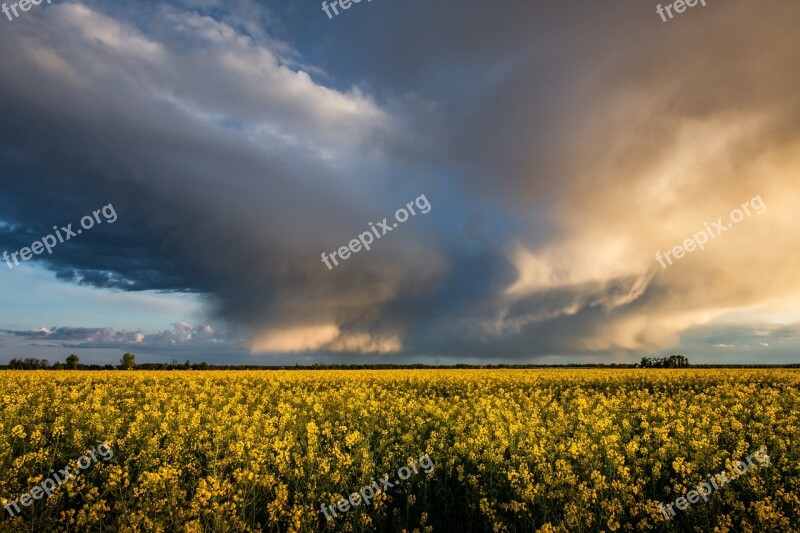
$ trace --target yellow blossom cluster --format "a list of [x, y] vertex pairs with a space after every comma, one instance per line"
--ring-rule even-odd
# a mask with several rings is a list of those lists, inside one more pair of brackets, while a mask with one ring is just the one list
[[[494, 532], [687, 531], [797, 531], [800, 523], [800, 372], [785, 369], [589, 370], [490, 370], [258, 371], [0, 372], [0, 506], [16, 499], [53, 470], [70, 466], [96, 443], [105, 442], [115, 452], [112, 460], [98, 463], [12, 517], [0, 508], [0, 531], [237, 532], [278, 531], [490, 531]], [[671, 501], [762, 446], [769, 452], [770, 466], [747, 475], [668, 522], [659, 511], [658, 502]], [[328, 522], [319, 506], [334, 503], [427, 453], [436, 467], [428, 474], [414, 475], [365, 504]]]

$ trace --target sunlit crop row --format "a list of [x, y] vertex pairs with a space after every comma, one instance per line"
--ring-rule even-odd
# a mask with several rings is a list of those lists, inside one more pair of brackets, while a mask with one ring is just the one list
[[[114, 451], [113, 459], [95, 464], [13, 518], [1, 508], [0, 531], [404, 531], [753, 531], [793, 531], [800, 522], [800, 373], [788, 370], [401, 370], [391, 371], [159, 372], [0, 372], [0, 505], [27, 493], [53, 469], [64, 468], [101, 441]], [[659, 501], [671, 501], [762, 446], [769, 452], [770, 466], [748, 474], [667, 522], [658, 510]], [[328, 521], [319, 510], [426, 454], [436, 466], [431, 473], [414, 475], [372, 501]]]

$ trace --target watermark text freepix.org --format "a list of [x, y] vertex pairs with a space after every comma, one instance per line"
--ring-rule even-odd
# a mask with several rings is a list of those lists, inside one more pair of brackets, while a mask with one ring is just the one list
[[[333, 0], [329, 5], [327, 1], [322, 1], [322, 9], [327, 15], [330, 19], [334, 18], [330, 11], [332, 9], [337, 17], [339, 13], [337, 6], [343, 10], [347, 10], [351, 7], [353, 3], [359, 4], [362, 0]], [[368, 0], [366, 1], [370, 2], [373, 0]]]
[[[659, 501], [659, 508], [667, 521], [676, 515], [673, 506], [677, 506], [679, 510], [684, 511], [692, 504], [698, 502], [701, 497], [705, 503], [714, 490], [718, 490], [725, 486], [738, 477], [743, 475], [747, 472], [749, 467], [767, 467], [770, 463], [770, 459], [766, 452], [766, 448], [762, 446], [760, 449], [745, 458], [746, 462], [742, 461], [738, 461], [733, 467], [735, 474], [722, 473], [708, 476], [711, 484], [704, 482], [699, 484], [695, 490], [690, 490], [685, 497], [678, 497], [675, 501], [664, 506], [664, 504]], [[753, 463], [753, 457], [757, 460], [759, 464]]]
[[[33, 5], [38, 6], [45, 0], [21, 0], [17, 3], [12, 3], [10, 7], [5, 3], [3, 3], [0, 9], [7, 17], [10, 22], [14, 22], [14, 18], [18, 18], [20, 15], [17, 10], [18, 6], [21, 11], [26, 12], [30, 10]], [[47, 0], [48, 5], [52, 3], [52, 0]], [[14, 15], [13, 19], [11, 15], [12, 11]]]
[[705, 222], [705, 228], [684, 241], [682, 245], [677, 245], [673, 249], [666, 252], [662, 256], [661, 252], [656, 252], [656, 260], [661, 266], [663, 270], [667, 268], [664, 259], [672, 266], [673, 262], [670, 253], [674, 256], [676, 260], [684, 257], [687, 252], [692, 252], [696, 249], [704, 250], [705, 246], [709, 241], [709, 239], [713, 239], [743, 220], [746, 215], [751, 216], [750, 206], [754, 209], [756, 214], [761, 215], [766, 211], [767, 207], [759, 194], [753, 198], [742, 204], [741, 209], [737, 208], [731, 211], [729, 215], [731, 222], [725, 225], [722, 217], [713, 223], [713, 227], [709, 226], [708, 222]]
[[108, 204], [100, 209], [94, 211], [92, 215], [88, 215], [83, 217], [80, 222], [82, 229], [72, 230], [72, 224], [59, 228], [54, 225], [55, 235], [50, 234], [42, 238], [41, 241], [36, 241], [29, 247], [25, 247], [18, 251], [10, 254], [6, 251], [3, 252], [2, 257], [3, 261], [8, 265], [9, 269], [13, 269], [11, 261], [13, 260], [16, 267], [20, 265], [17, 256], [26, 261], [31, 259], [35, 253], [35, 256], [41, 254], [46, 250], [49, 256], [58, 244], [63, 243], [82, 233], [83, 229], [91, 229], [96, 224], [102, 224], [100, 217], [101, 212], [107, 223], [112, 224], [117, 220], [117, 215], [112, 204]]
[[401, 480], [405, 480], [409, 478], [413, 469], [413, 473], [418, 473], [417, 465], [419, 465], [427, 475], [434, 469], [434, 464], [428, 454], [425, 455], [411, 462], [408, 466], [404, 466], [399, 469], [397, 473], [399, 480], [390, 481], [388, 475], [384, 478], [372, 479], [372, 484], [364, 487], [358, 492], [351, 493], [347, 499], [343, 498], [334, 504], [329, 505], [321, 504], [321, 511], [329, 521], [333, 518], [337, 516], [337, 509], [341, 514], [348, 512], [351, 507], [356, 507], [360, 505], [362, 501], [368, 506], [377, 495], [399, 484]]
[[322, 261], [330, 271], [333, 267], [329, 261], [333, 261], [334, 266], [338, 266], [339, 262], [336, 257], [338, 252], [339, 259], [343, 261], [348, 259], [351, 253], [357, 253], [363, 248], [370, 251], [370, 246], [374, 241], [374, 239], [379, 239], [394, 229], [398, 227], [399, 223], [405, 222], [410, 216], [416, 216], [414, 205], [418, 208], [422, 214], [427, 214], [431, 209], [431, 205], [424, 194], [418, 197], [413, 201], [408, 203], [405, 208], [401, 208], [396, 211], [395, 216], [396, 222], [391, 225], [385, 217], [382, 222], [377, 222], [377, 227], [369, 221], [370, 231], [366, 231], [359, 235], [358, 238], [350, 241], [347, 246], [343, 246], [336, 250], [330, 253], [330, 257], [326, 252], [322, 252]]
[[661, 17], [664, 23], [668, 20], [665, 15], [665, 10], [669, 17], [670, 21], [673, 17], [672, 10], [673, 8], [677, 14], [683, 13], [687, 7], [695, 7], [699, 3], [706, 7], [706, 0], [677, 0], [674, 2], [663, 7], [659, 3], [656, 10]]
[[[45, 494], [50, 497], [56, 488], [66, 482], [69, 478], [77, 476], [81, 471], [76, 470], [71, 473], [68, 465], [57, 473], [53, 470], [49, 471], [54, 475], [45, 479], [38, 485], [34, 487], [31, 491], [12, 501], [4, 501], [3, 506], [11, 517], [20, 512], [21, 510], [18, 504], [27, 507], [31, 505], [33, 501], [41, 499]], [[110, 460], [114, 454], [110, 447], [105, 443], [101, 443], [93, 449], [86, 455], [81, 456], [77, 462], [80, 470], [85, 470], [90, 466], [99, 462], [97, 454], [105, 461]]]

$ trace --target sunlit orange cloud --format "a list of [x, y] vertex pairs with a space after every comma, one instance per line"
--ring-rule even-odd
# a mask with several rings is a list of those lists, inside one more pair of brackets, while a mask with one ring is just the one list
[[332, 324], [314, 326], [298, 326], [282, 329], [273, 329], [262, 333], [255, 337], [252, 343], [252, 353], [274, 353], [308, 351], [319, 349], [336, 338], [339, 334], [339, 328]]
[[[536, 248], [517, 241], [507, 252], [520, 275], [505, 291], [509, 304], [558, 289], [571, 291], [576, 299], [554, 314], [568, 317], [581, 307], [599, 306], [606, 310], [606, 320], [589, 336], [575, 340], [576, 348], [589, 351], [658, 349], [678, 345], [683, 331], [748, 309], [747, 322], [774, 322], [777, 315], [786, 318], [786, 308], [800, 307], [800, 280], [795, 273], [800, 262], [800, 203], [800, 142], [774, 142], [775, 128], [781, 117], [764, 114], [711, 117], [678, 125], [672, 144], [658, 157], [653, 157], [648, 165], [626, 168], [622, 154], [612, 148], [593, 164], [592, 188], [576, 186], [564, 190], [556, 205], [559, 236]], [[760, 214], [754, 212], [706, 244], [704, 249], [691, 252], [665, 269], [655, 259], [655, 253], [669, 251], [721, 217], [728, 226], [729, 213], [758, 194], [767, 208]], [[607, 291], [611, 284], [625, 281], [628, 291]], [[754, 145], [764, 145], [757, 157], [751, 157]]]
[[320, 325], [298, 326], [271, 329], [256, 336], [251, 347], [253, 353], [284, 353], [318, 351], [357, 353], [395, 353], [401, 349], [401, 343], [398, 336], [373, 336], [364, 332], [353, 333], [343, 332], [334, 324], [321, 324]]

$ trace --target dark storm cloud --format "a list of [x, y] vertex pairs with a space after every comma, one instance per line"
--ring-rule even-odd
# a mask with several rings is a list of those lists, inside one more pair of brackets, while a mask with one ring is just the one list
[[[192, 43], [190, 48], [151, 41], [134, 29], [76, 4], [58, 6], [47, 12], [47, 24], [19, 25], [3, 39], [25, 45], [20, 56], [7, 56], [2, 69], [19, 73], [0, 82], [3, 146], [17, 160], [2, 188], [7, 201], [5, 243], [12, 250], [46, 231], [54, 221], [81, 215], [97, 204], [91, 198], [117, 205], [119, 225], [71, 243], [44, 259], [61, 279], [124, 289], [190, 290], [210, 293], [218, 315], [255, 330], [273, 323], [291, 324], [302, 320], [364, 323], [364, 314], [375, 314], [403, 286], [413, 287], [436, 275], [438, 253], [426, 240], [407, 233], [422, 221], [413, 220], [377, 254], [351, 268], [329, 273], [319, 259], [320, 253], [349, 240], [371, 220], [378, 221], [423, 191], [394, 185], [384, 198], [375, 195], [388, 179], [373, 172], [385, 157], [371, 139], [380, 131], [404, 144], [402, 131], [393, 132], [392, 118], [354, 88], [345, 94], [315, 84], [306, 74], [286, 68], [265, 46], [206, 16], [165, 9], [165, 18]], [[391, 263], [407, 263], [396, 268], [386, 268]]]

